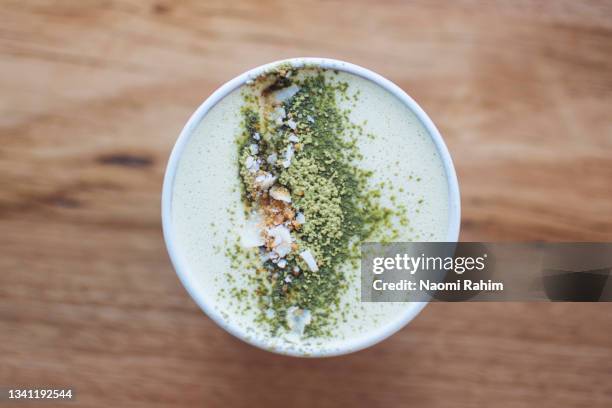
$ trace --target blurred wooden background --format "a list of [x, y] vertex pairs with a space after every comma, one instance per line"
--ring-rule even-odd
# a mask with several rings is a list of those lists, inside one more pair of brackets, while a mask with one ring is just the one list
[[394, 80], [422, 105], [439, 127], [454, 158], [462, 191], [464, 240], [612, 241], [612, 1], [310, 1], [112, 1], [108, 0], [42, 1], [4, 0], [0, 12], [0, 387], [50, 385], [76, 388], [78, 407], [154, 407], [158, 406], [251, 407], [409, 406], [414, 407], [612, 407], [612, 304], [431, 304], [410, 326], [383, 343], [354, 355], [322, 360], [291, 359], [259, 351], [229, 336], [204, 316], [182, 288], [169, 263], [160, 228], [160, 190], [165, 163], [179, 131], [196, 106], [223, 82], [256, 65], [291, 56], [324, 56], [344, 59], [372, 69]]

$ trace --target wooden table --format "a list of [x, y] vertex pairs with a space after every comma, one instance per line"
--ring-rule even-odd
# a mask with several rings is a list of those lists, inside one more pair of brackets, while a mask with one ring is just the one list
[[169, 264], [160, 229], [160, 190], [166, 159], [181, 127], [197, 105], [222, 83], [252, 66], [291, 56], [328, 56], [355, 62], [389, 77], [419, 101], [437, 123], [454, 158], [463, 194], [462, 240], [612, 241], [612, 1], [452, 1], [381, 2], [207, 1], [3, 1], [0, 22], [0, 387], [47, 385], [75, 388], [79, 407], [153, 407], [157, 406], [254, 407], [410, 406], [415, 407], [612, 407], [612, 304], [534, 304], [507, 303], [430, 305], [410, 326], [381, 344], [350, 356], [319, 360], [292, 359], [260, 351], [231, 337], [206, 318], [183, 289]]

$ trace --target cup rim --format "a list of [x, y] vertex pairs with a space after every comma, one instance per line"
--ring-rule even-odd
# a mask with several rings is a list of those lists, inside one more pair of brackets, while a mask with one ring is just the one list
[[267, 343], [258, 338], [247, 337], [236, 327], [227, 323], [213, 305], [208, 303], [206, 298], [199, 292], [188, 271], [187, 264], [183, 258], [176, 243], [172, 218], [172, 195], [177, 168], [184, 149], [203, 118], [216, 104], [233, 91], [250, 81], [282, 64], [289, 64], [295, 68], [307, 66], [315, 66], [326, 69], [343, 71], [369, 80], [391, 93], [412, 111], [425, 128], [433, 141], [443, 163], [448, 188], [449, 206], [449, 216], [447, 242], [458, 242], [461, 214], [460, 203], [460, 195], [456, 173], [450, 154], [440, 133], [430, 118], [414, 99], [393, 82], [374, 72], [360, 66], [340, 60], [325, 58], [299, 57], [276, 61], [256, 67], [232, 79], [213, 92], [195, 111], [188, 120], [179, 135], [171, 152], [165, 172], [162, 191], [161, 205], [162, 229], [165, 243], [171, 262], [180, 281], [197, 305], [219, 326], [234, 336], [256, 347], [280, 354], [302, 357], [326, 357], [347, 354], [369, 347], [391, 336], [410, 322], [429, 302], [412, 302], [403, 312], [402, 318], [356, 339], [349, 339], [342, 343], [342, 347], [313, 351], [306, 355], [297, 348], [273, 348]]

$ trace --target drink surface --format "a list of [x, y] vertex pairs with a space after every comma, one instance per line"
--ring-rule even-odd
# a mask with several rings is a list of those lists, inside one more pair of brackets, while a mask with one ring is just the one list
[[[239, 295], [254, 290], [252, 279], [253, 270], [238, 268], [232, 262], [235, 244], [247, 221], [241, 195], [236, 137], [242, 132], [241, 110], [245, 104], [244, 95], [249, 91], [246, 85], [229, 94], [208, 112], [190, 138], [180, 158], [173, 187], [172, 216], [177, 247], [199, 292], [220, 318], [246, 339], [268, 348], [292, 354], [333, 353], [347, 342], [356, 341], [383, 327], [396, 324], [407, 308], [415, 306], [409, 303], [360, 303], [360, 269], [348, 263], [342, 266], [349, 287], [341, 295], [340, 307], [343, 318], [337, 319], [330, 334], [320, 337], [302, 337], [290, 332], [272, 333], [257, 323], [257, 306], [253, 297]], [[394, 208], [400, 203], [408, 221], [407, 225], [394, 225], [397, 232], [393, 239], [397, 241], [446, 241], [448, 232], [449, 214], [448, 186], [443, 164], [433, 141], [413, 112], [391, 93], [369, 80], [349, 73], [325, 71], [324, 75], [329, 81], [346, 82], [348, 93], [359, 97], [349, 101], [338, 97], [337, 105], [350, 110], [349, 119], [362, 127], [366, 136], [358, 137], [357, 146], [363, 158], [357, 160], [360, 168], [373, 171], [368, 183], [380, 189], [382, 205]]]

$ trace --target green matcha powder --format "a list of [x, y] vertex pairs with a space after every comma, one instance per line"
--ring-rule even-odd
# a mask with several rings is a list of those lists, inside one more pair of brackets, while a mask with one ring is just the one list
[[[355, 104], [358, 100], [358, 94], [348, 95], [348, 83], [340, 82], [320, 69], [312, 68], [297, 70], [285, 66], [263, 76], [253, 83], [245, 95], [245, 105], [242, 110], [243, 130], [237, 141], [239, 166], [245, 212], [249, 214], [261, 204], [254, 191], [254, 172], [245, 165], [253, 157], [261, 158], [258, 171], [276, 175], [275, 185], [286, 188], [290, 192], [292, 209], [303, 214], [306, 222], [291, 232], [297, 248], [286, 255], [282, 267], [270, 260], [261, 261], [262, 248], [244, 249], [238, 244], [228, 253], [236, 270], [256, 270], [250, 278], [254, 291], [234, 288], [231, 293], [239, 302], [246, 296], [254, 296], [257, 304], [257, 323], [267, 327], [272, 335], [288, 329], [287, 310], [294, 307], [310, 311], [312, 319], [303, 332], [304, 337], [326, 337], [332, 335], [337, 320], [352, 318], [341, 304], [341, 296], [348, 288], [342, 265], [357, 267], [359, 259], [359, 245], [367, 239], [391, 240], [399, 235], [392, 225], [392, 219], [399, 220], [399, 225], [406, 225], [405, 208], [401, 205], [392, 210], [380, 205], [381, 190], [370, 188], [368, 181], [372, 174], [359, 168], [356, 164], [363, 159], [356, 144], [358, 138], [374, 135], [365, 135], [362, 127], [349, 121], [350, 110], [339, 109], [338, 102], [342, 100]], [[266, 106], [270, 93], [293, 86], [294, 94], [275, 108], [285, 115], [275, 124], [269, 117], [270, 106]], [[318, 270], [313, 272], [299, 255], [302, 249], [308, 249], [316, 259]], [[281, 163], [289, 145], [293, 148], [290, 164], [286, 167]], [[270, 163], [265, 159], [271, 156], [280, 158], [274, 163]]]

